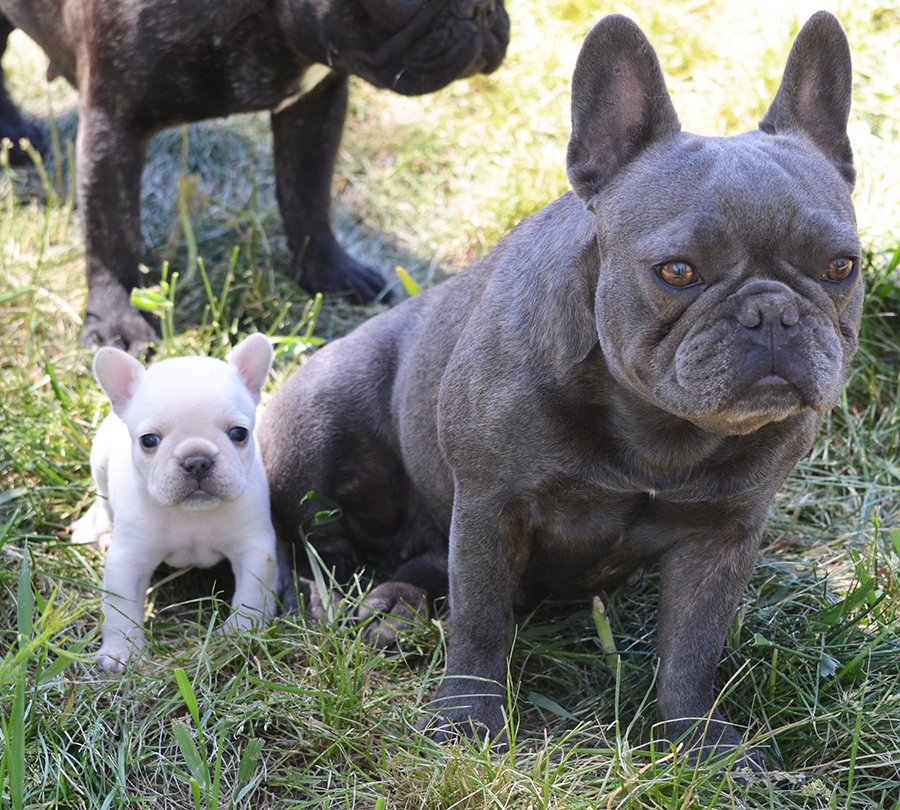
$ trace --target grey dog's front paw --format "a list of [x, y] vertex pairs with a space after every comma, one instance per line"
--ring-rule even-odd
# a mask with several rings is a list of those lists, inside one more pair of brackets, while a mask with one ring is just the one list
[[699, 763], [727, 764], [728, 769], [734, 772], [749, 775], [765, 773], [771, 770], [771, 764], [763, 751], [758, 748], [746, 747], [739, 732], [715, 711], [714, 716], [689, 726], [686, 720], [672, 721], [666, 724], [666, 735], [670, 741], [678, 740], [677, 746], [692, 762]]
[[411, 584], [399, 581], [390, 581], [375, 588], [367, 595], [357, 611], [357, 618], [364, 625], [362, 631], [363, 637], [370, 643], [381, 648], [396, 646], [404, 631], [421, 624], [428, 616], [427, 594], [424, 589]]
[[430, 705], [434, 713], [417, 723], [417, 729], [443, 744], [463, 738], [489, 742], [496, 751], [508, 750], [507, 716], [504, 710], [505, 705], [504, 692], [496, 681], [446, 676]]

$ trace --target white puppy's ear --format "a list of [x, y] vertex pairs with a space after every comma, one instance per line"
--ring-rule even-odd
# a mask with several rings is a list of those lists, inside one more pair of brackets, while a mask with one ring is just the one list
[[129, 404], [145, 372], [144, 366], [134, 357], [121, 349], [110, 347], [103, 347], [96, 352], [93, 363], [93, 372], [98, 382], [110, 400], [114, 411], [123, 420]]
[[255, 403], [259, 403], [261, 395], [261, 390], [268, 376], [272, 364], [274, 352], [270, 342], [262, 333], [256, 333], [247, 337], [236, 346], [231, 355], [229, 362], [236, 370]]

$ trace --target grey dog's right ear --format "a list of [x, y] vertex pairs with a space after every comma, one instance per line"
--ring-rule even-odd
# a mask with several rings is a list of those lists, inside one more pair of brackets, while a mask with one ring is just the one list
[[813, 15], [802, 28], [791, 49], [781, 83], [772, 104], [759, 125], [760, 129], [771, 134], [802, 133], [812, 141], [835, 166], [852, 188], [855, 180], [852, 152], [847, 132], [847, 128], [852, 98], [852, 67], [850, 50], [846, 35], [836, 17], [824, 10]]
[[572, 131], [567, 153], [567, 173], [574, 191], [588, 206], [618, 172], [654, 142], [666, 139], [680, 132], [680, 124], [666, 86], [656, 53], [647, 38], [634, 22], [621, 15], [610, 15], [601, 20], [587, 35], [578, 58], [572, 81]]
[[146, 370], [138, 360], [123, 350], [112, 347], [103, 347], [96, 352], [93, 362], [93, 371], [96, 379], [110, 400], [114, 411], [120, 418], [124, 419], [129, 404]]

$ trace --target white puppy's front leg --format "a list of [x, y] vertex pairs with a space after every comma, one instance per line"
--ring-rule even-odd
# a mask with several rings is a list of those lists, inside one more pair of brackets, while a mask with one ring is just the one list
[[246, 628], [263, 623], [274, 613], [275, 599], [274, 591], [277, 585], [277, 569], [274, 532], [261, 541], [242, 544], [241, 548], [229, 555], [235, 579], [235, 591], [232, 603], [232, 612], [225, 625], [226, 632], [231, 628]]
[[122, 672], [130, 656], [139, 654], [145, 645], [146, 638], [143, 625], [143, 612], [145, 600], [151, 577], [157, 565], [138, 559], [138, 555], [130, 554], [122, 549], [123, 544], [116, 544], [115, 538], [108, 551], [103, 583], [104, 594], [102, 600], [103, 621], [102, 628], [103, 642], [95, 660], [100, 666], [113, 672]]

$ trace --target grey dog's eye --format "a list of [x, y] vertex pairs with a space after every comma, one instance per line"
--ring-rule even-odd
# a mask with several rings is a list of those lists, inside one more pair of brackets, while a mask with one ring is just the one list
[[160, 445], [161, 439], [157, 434], [145, 434], [140, 437], [140, 443], [143, 449], [148, 450], [154, 450]]
[[698, 275], [691, 265], [685, 262], [679, 261], [672, 261], [656, 266], [657, 273], [662, 281], [668, 285], [674, 287], [686, 287], [699, 281], [700, 280]]
[[854, 268], [854, 260], [848, 257], [841, 257], [830, 262], [823, 278], [833, 282], [842, 282], [848, 279], [852, 273]]
[[229, 438], [232, 442], [240, 444], [245, 442], [249, 435], [249, 431], [243, 427], [233, 427], [228, 434]]

